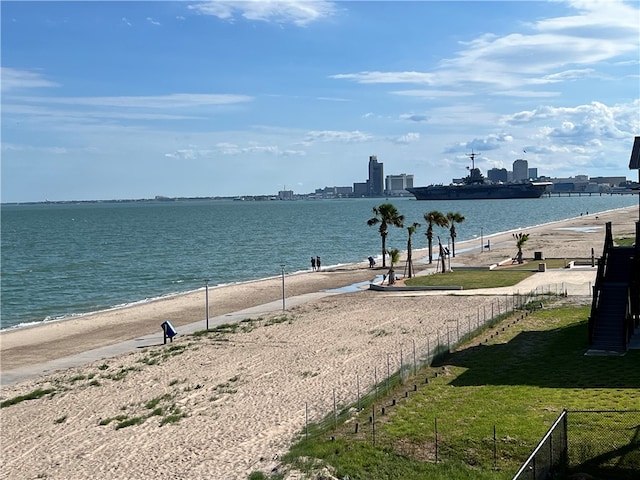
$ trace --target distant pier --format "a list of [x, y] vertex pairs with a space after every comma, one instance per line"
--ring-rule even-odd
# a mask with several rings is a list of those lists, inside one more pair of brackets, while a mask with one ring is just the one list
[[553, 197], [569, 196], [567, 197], [575, 196], [603, 196], [626, 195], [638, 195], [640, 192], [632, 190], [627, 191], [615, 192], [553, 192], [545, 191], [542, 196]]

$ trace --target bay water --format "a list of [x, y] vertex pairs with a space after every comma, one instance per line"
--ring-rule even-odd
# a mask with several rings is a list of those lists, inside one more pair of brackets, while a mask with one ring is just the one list
[[[457, 225], [457, 243], [467, 240], [485, 238], [498, 232], [524, 230], [531, 226], [638, 204], [636, 195], [597, 195], [504, 200], [420, 201], [409, 198], [380, 198], [274, 201], [205, 200], [6, 205], [1, 207], [1, 274], [0, 297], [2, 329], [79, 315], [204, 288], [204, 279], [209, 279], [209, 287], [279, 276], [283, 267], [286, 274], [310, 270], [310, 256], [320, 256], [324, 267], [365, 261], [369, 254], [380, 259], [381, 241], [377, 226], [369, 227], [366, 221], [373, 217], [372, 208], [389, 201], [405, 216], [405, 224], [421, 223], [412, 241], [414, 250], [427, 248], [425, 213], [432, 210], [461, 213], [466, 220]], [[406, 249], [407, 229], [390, 228], [386, 248]], [[449, 231], [435, 227], [434, 232], [446, 243]]]

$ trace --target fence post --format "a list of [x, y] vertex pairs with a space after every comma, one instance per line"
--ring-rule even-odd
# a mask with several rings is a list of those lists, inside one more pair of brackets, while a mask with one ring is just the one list
[[387, 353], [387, 379], [386, 386], [387, 394], [390, 386], [390, 355], [391, 354]]
[[564, 409], [563, 428], [563, 454], [562, 452], [564, 467], [567, 470], [569, 466], [568, 447], [568, 410]]
[[496, 427], [494, 423], [493, 433], [494, 459], [494, 470], [497, 470], [497, 444], [496, 431]]
[[376, 443], [375, 432], [375, 404], [373, 404], [372, 407], [372, 443], [375, 448]]
[[417, 373], [416, 353], [415, 343], [415, 339], [412, 339], [413, 345], [413, 375], [415, 376]]
[[377, 367], [374, 367], [374, 377], [375, 395], [376, 400], [378, 396], [378, 390], [377, 371]]
[[438, 438], [437, 421], [437, 417], [434, 417], [434, 435], [435, 455], [435, 459], [436, 465], [438, 462]]
[[333, 400], [334, 418], [334, 431], [337, 430], [337, 417], [336, 402], [336, 398], [335, 387], [333, 390]]

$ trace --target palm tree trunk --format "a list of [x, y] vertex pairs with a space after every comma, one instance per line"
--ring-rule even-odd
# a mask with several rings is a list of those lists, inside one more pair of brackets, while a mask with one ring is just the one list
[[386, 236], [384, 235], [382, 235], [382, 267], [385, 268], [386, 266], [386, 260], [385, 256], [386, 248]]

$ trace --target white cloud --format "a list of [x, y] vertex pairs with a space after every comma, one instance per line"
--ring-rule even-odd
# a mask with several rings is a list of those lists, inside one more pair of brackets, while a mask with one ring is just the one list
[[574, 80], [592, 76], [594, 72], [594, 69], [589, 68], [587, 69], [572, 69], [550, 74], [542, 77], [541, 80], [544, 83], [550, 83], [566, 81], [570, 80]]
[[495, 91], [491, 94], [498, 96], [503, 96], [525, 98], [548, 98], [559, 97], [562, 92], [544, 91], [527, 90], [515, 89], [512, 90]]
[[165, 153], [165, 157], [172, 158], [179, 160], [194, 160], [202, 158], [213, 158], [213, 156], [219, 154], [236, 156], [250, 154], [280, 156], [304, 156], [307, 152], [296, 150], [284, 149], [278, 146], [272, 145], [259, 145], [255, 144], [251, 145], [243, 146], [228, 142], [220, 142], [215, 144], [215, 149], [205, 149], [192, 146], [185, 148], [176, 150], [170, 153]]
[[397, 144], [409, 144], [417, 141], [420, 140], [420, 134], [415, 132], [411, 132], [396, 138], [392, 141]]
[[41, 73], [37, 72], [6, 67], [0, 67], [1, 87], [3, 92], [9, 91], [22, 90], [37, 88], [45, 88], [58, 87], [58, 84], [45, 78]]
[[495, 150], [503, 147], [504, 144], [513, 142], [513, 137], [508, 134], [503, 133], [501, 134], [493, 134], [489, 135], [484, 138], [476, 138], [471, 141], [466, 143], [465, 148], [477, 152]]
[[151, 17], [147, 17], [146, 20], [149, 23], [156, 26], [161, 26], [161, 23], [155, 20]]
[[164, 109], [181, 108], [210, 105], [225, 105], [253, 101], [252, 97], [246, 95], [226, 94], [197, 94], [177, 93], [168, 95], [152, 96], [125, 96], [103, 97], [14, 97], [15, 100], [37, 103], [111, 107], [142, 108], [160, 108]]
[[595, 138], [603, 138], [618, 139], [637, 135], [640, 127], [640, 121], [638, 113], [640, 109], [640, 99], [636, 99], [633, 103], [608, 106], [600, 102], [593, 102], [589, 104], [570, 107], [541, 106], [531, 111], [522, 111], [502, 118], [502, 122], [510, 125], [544, 123], [540, 130], [544, 137], [551, 138], [564, 142], [571, 141], [588, 143]]
[[433, 84], [435, 79], [435, 75], [430, 73], [410, 71], [408, 72], [395, 72], [365, 71], [364, 72], [347, 74], [338, 74], [332, 75], [328, 78], [339, 79], [353, 80], [358, 83], [365, 84], [400, 84], [404, 83], [419, 84]]
[[[640, 47], [637, 29], [638, 10], [629, 5], [616, 0], [606, 1], [574, 1], [569, 4], [579, 10], [579, 14], [542, 20], [528, 24], [530, 33], [514, 33], [501, 36], [488, 33], [466, 42], [460, 42], [461, 48], [454, 57], [442, 60], [437, 68], [432, 71], [366, 71], [355, 73], [339, 73], [329, 77], [338, 80], [350, 80], [363, 84], [421, 84], [433, 87], [466, 87], [468, 92], [488, 91], [498, 89], [512, 96], [532, 96], [531, 92], [520, 88], [526, 86], [565, 82], [596, 75], [596, 71], [592, 66], [606, 61], [613, 62], [622, 55], [636, 54]], [[434, 98], [452, 94], [442, 90], [408, 90], [392, 92], [399, 95]], [[545, 92], [541, 96], [549, 96], [553, 93]]]
[[310, 131], [305, 135], [304, 142], [306, 144], [317, 142], [341, 142], [348, 143], [361, 142], [369, 140], [373, 137], [370, 134], [358, 131], [332, 131], [327, 130], [323, 131]]
[[461, 97], [470, 96], [474, 94], [474, 93], [470, 91], [458, 90], [439, 90], [435, 89], [425, 90], [418, 90], [415, 89], [411, 90], [405, 90], [395, 91], [389, 92], [395, 95], [398, 95], [412, 97], [428, 99], [432, 99], [452, 97]]
[[278, 23], [291, 23], [298, 26], [304, 26], [335, 14], [336, 7], [334, 2], [322, 0], [254, 0], [238, 1], [217, 0], [195, 4], [188, 7], [201, 14], [214, 16], [223, 20], [235, 22], [237, 14], [248, 20]]

